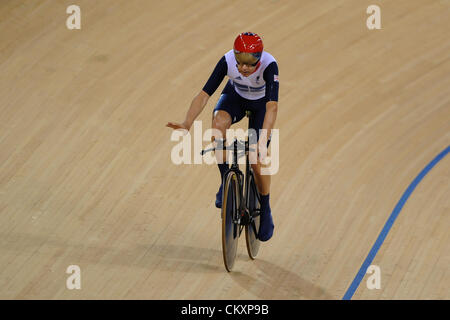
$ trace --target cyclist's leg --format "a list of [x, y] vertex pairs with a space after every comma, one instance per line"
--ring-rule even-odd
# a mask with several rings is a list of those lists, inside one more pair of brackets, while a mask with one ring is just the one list
[[[214, 109], [213, 113], [212, 124], [213, 132], [212, 141], [216, 141], [216, 146], [219, 147], [225, 146], [226, 130], [230, 128], [231, 124], [238, 122], [246, 115], [241, 107], [242, 102], [240, 97], [234, 90], [229, 81], [223, 91]], [[226, 160], [226, 151], [224, 151], [215, 153], [221, 177], [221, 181], [223, 182], [223, 178], [226, 171], [228, 170], [229, 166]], [[222, 183], [216, 196], [216, 207], [221, 208]]]
[[[212, 123], [213, 133], [211, 138], [212, 142], [216, 142], [214, 146], [221, 149], [224, 145], [226, 134], [226, 130], [229, 129], [232, 123], [232, 118], [228, 111], [219, 109], [214, 109]], [[223, 152], [217, 151], [215, 153], [216, 159], [218, 164], [226, 164], [226, 151], [224, 150]]]
[[[252, 118], [250, 119], [249, 128], [253, 130], [249, 132], [249, 137], [250, 143], [259, 141], [260, 135], [260, 129], [262, 129], [265, 115], [266, 106], [266, 102], [264, 98], [252, 102], [248, 110], [252, 111]], [[251, 164], [253, 170], [255, 174], [255, 181], [257, 185], [259, 193], [262, 195], [266, 195], [270, 193], [271, 175], [261, 175], [261, 167], [266, 167], [266, 165], [262, 164], [257, 156], [255, 156], [256, 160]], [[266, 146], [268, 147], [270, 143], [270, 136]], [[256, 135], [256, 137], [253, 136]]]
[[[274, 228], [269, 199], [270, 197], [270, 190], [271, 176], [261, 174], [261, 167], [266, 166], [260, 162], [257, 157], [257, 162], [252, 164], [252, 168], [255, 174], [255, 179], [260, 195], [261, 205], [260, 226], [258, 238], [262, 241], [267, 241], [272, 237]], [[250, 124], [250, 128], [253, 129], [255, 134], [257, 135], [256, 140], [259, 141], [260, 131], [262, 128], [265, 116], [266, 104], [265, 98], [252, 102], [250, 110], [251, 110], [253, 115]], [[267, 143], [267, 147], [270, 142], [270, 138]]]

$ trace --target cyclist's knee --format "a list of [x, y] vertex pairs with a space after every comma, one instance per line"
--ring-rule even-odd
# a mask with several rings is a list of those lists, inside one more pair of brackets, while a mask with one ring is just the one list
[[226, 112], [221, 110], [217, 110], [219, 111], [214, 112], [214, 114], [212, 122], [213, 135], [212, 140], [220, 138], [221, 139], [225, 139], [226, 135], [226, 130], [230, 128], [231, 124], [231, 116]]
[[213, 128], [222, 129], [228, 129], [231, 125], [231, 117], [228, 113], [228, 112], [222, 110], [218, 110], [214, 113], [213, 122]]

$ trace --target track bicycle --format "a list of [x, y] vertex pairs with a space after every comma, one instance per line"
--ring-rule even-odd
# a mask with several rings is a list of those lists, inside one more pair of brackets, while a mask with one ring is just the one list
[[[256, 258], [259, 250], [260, 244], [258, 237], [260, 222], [260, 196], [256, 185], [254, 173], [249, 161], [249, 151], [255, 152], [255, 149], [249, 147], [249, 140], [247, 136], [245, 141], [234, 139], [231, 145], [224, 148], [218, 147], [200, 151], [202, 155], [210, 151], [229, 150], [233, 153], [231, 166], [224, 175], [222, 190], [222, 206], [221, 210], [222, 230], [222, 248], [224, 264], [227, 271], [230, 272], [234, 266], [238, 245], [239, 237], [245, 228], [245, 234], [247, 250], [249, 256], [252, 260]], [[239, 168], [238, 159], [243, 156], [246, 157], [246, 162], [245, 176]], [[250, 111], [246, 111], [246, 115], [249, 119], [250, 124], [252, 115]]]

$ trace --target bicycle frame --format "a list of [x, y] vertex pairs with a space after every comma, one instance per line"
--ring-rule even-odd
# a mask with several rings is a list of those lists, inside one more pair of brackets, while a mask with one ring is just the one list
[[[233, 142], [233, 158], [231, 166], [226, 172], [224, 176], [227, 176], [228, 173], [232, 171], [235, 172], [237, 177], [239, 194], [237, 195], [239, 198], [239, 207], [236, 213], [236, 217], [233, 217], [233, 222], [239, 225], [239, 237], [245, 225], [241, 219], [247, 220], [248, 210], [246, 206], [246, 202], [242, 201], [245, 199], [243, 189], [244, 191], [244, 182], [247, 176], [247, 169], [246, 172], [246, 177], [239, 168], [238, 159], [238, 141], [236, 138]], [[247, 147], [247, 140], [245, 144]], [[248, 162], [248, 156], [246, 161]], [[247, 150], [244, 151], [247, 153]], [[247, 215], [245, 214], [247, 211]]]
[[[246, 159], [246, 164], [245, 177], [239, 167], [238, 160], [239, 156], [238, 143], [240, 143], [236, 138], [233, 142], [233, 155], [231, 167], [226, 171], [225, 176], [231, 171], [235, 172], [237, 177], [238, 183], [239, 195], [239, 206], [237, 216], [233, 217], [233, 222], [239, 225], [239, 237], [242, 231], [245, 226], [251, 224], [254, 217], [256, 217], [259, 213], [259, 209], [255, 210], [257, 214], [254, 212], [249, 212], [249, 194], [251, 186], [250, 183], [250, 176], [253, 175], [253, 180], [255, 180], [253, 170], [250, 164], [249, 159], [249, 154], [250, 150], [248, 138], [244, 141], [244, 150], [241, 150], [244, 152]], [[260, 202], [260, 196], [255, 183], [256, 190], [255, 194], [257, 198], [258, 202]], [[259, 230], [254, 230], [255, 234], [257, 234]], [[244, 182], [245, 184], [245, 190], [244, 187]]]

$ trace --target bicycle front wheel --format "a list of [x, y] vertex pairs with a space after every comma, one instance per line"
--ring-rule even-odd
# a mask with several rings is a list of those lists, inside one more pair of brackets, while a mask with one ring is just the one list
[[225, 178], [225, 182], [223, 191], [222, 212], [222, 248], [225, 268], [229, 273], [232, 269], [235, 261], [238, 243], [239, 235], [238, 210], [240, 201], [239, 184], [238, 178], [236, 172], [230, 171]]

